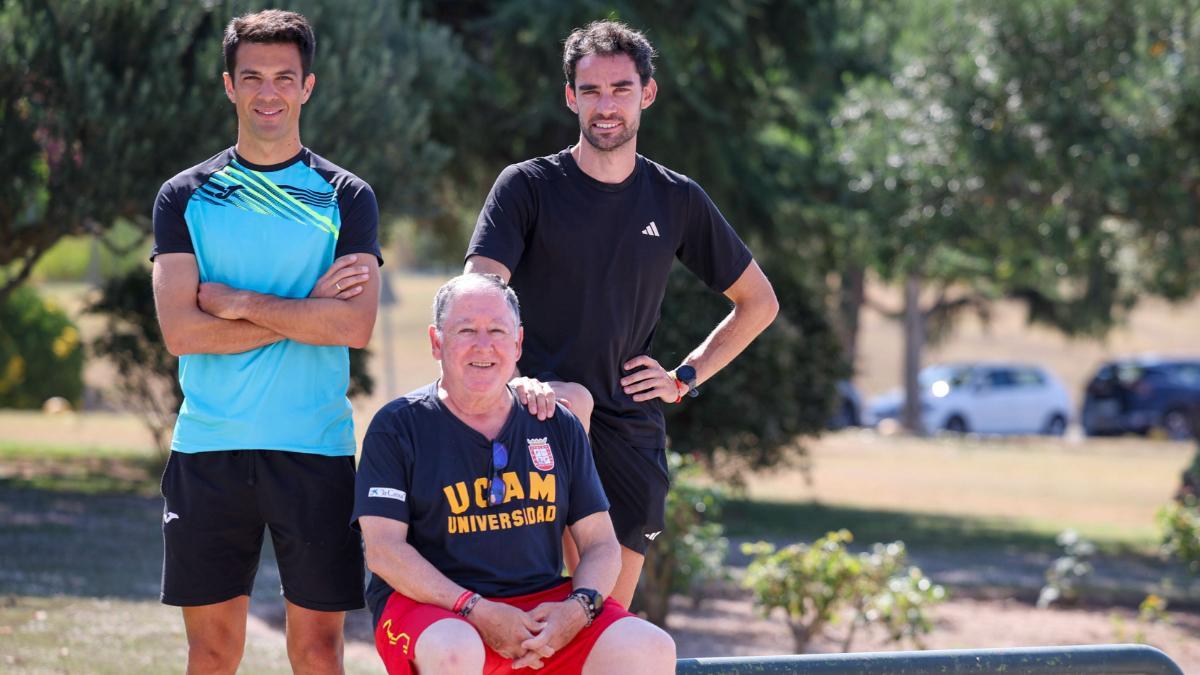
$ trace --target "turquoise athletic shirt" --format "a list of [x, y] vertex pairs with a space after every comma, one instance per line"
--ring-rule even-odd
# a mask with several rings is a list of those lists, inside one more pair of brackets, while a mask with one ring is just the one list
[[[370, 186], [354, 175], [305, 149], [288, 162], [269, 166], [249, 164], [231, 148], [175, 176], [161, 187], [153, 211], [155, 242], [151, 258], [162, 253], [190, 253], [196, 256], [200, 280], [287, 298], [304, 298], [336, 257], [354, 252], [380, 256], [378, 241], [378, 206]], [[179, 358], [179, 379], [185, 397], [174, 432], [171, 450], [188, 453], [244, 449], [282, 450], [334, 456], [355, 454], [352, 410], [346, 395], [349, 382], [348, 347], [307, 345], [288, 339], [239, 354], [192, 354]]]

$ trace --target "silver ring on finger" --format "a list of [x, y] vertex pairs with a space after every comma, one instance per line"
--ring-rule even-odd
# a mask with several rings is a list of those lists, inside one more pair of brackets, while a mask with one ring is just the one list
[[335, 281], [335, 286], [339, 292], [343, 289], [340, 288], [340, 282]]

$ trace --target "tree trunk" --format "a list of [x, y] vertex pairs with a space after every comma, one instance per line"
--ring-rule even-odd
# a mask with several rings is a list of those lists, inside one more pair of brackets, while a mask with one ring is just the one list
[[793, 636], [795, 654], [805, 654], [812, 636], [819, 625], [810, 626], [803, 623], [798, 620], [789, 620], [788, 624]]
[[849, 264], [841, 271], [837, 302], [837, 328], [845, 360], [852, 368], [856, 365], [857, 343], [860, 321], [860, 314], [865, 296], [865, 271], [861, 265]]
[[638, 605], [640, 610], [645, 612], [647, 620], [665, 629], [670, 606], [670, 597], [676, 563], [673, 556], [665, 546], [652, 547], [648, 550], [638, 592], [635, 597], [633, 605]]
[[1182, 502], [1190, 497], [1200, 499], [1200, 404], [1195, 404], [1190, 407], [1188, 411], [1189, 424], [1196, 450], [1190, 465], [1182, 471], [1181, 484], [1175, 495], [1176, 500]]
[[919, 372], [921, 367], [921, 355], [925, 339], [924, 316], [920, 306], [920, 280], [916, 275], [910, 274], [905, 281], [904, 332], [904, 369], [903, 376], [905, 397], [901, 418], [903, 426], [913, 434], [922, 435], [926, 434], [921, 413], [922, 399], [918, 381]]

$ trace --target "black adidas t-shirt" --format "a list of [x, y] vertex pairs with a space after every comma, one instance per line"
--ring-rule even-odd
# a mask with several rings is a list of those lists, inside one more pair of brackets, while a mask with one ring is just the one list
[[[375, 415], [365, 438], [357, 475], [353, 524], [363, 515], [385, 517], [409, 523], [408, 542], [439, 571], [458, 584], [488, 597], [510, 597], [537, 592], [561, 583], [563, 529], [588, 515], [607, 510], [609, 505], [599, 481], [585, 434], [577, 419], [561, 406], [553, 417], [542, 422], [515, 404], [496, 439], [508, 449], [508, 465], [500, 472], [507, 488], [504, 503], [494, 506], [487, 505], [493, 443], [460, 420], [438, 399], [436, 382], [389, 403]], [[377, 621], [393, 589], [380, 576], [373, 575], [365, 595]]]
[[[693, 181], [639, 155], [632, 175], [620, 184], [601, 183], [582, 172], [568, 150], [509, 166], [498, 177], [479, 216], [466, 256], [481, 255], [503, 263], [512, 273], [511, 284], [520, 297], [525, 334], [520, 372], [533, 377], [579, 382], [588, 388], [595, 399], [594, 422], [614, 429], [633, 447], [664, 448], [666, 434], [659, 400], [639, 404], [621, 390], [622, 364], [639, 355], [652, 355], [652, 342], [673, 261], [677, 258], [711, 288], [722, 293], [738, 279], [752, 260], [752, 255], [704, 191]], [[678, 364], [662, 363], [667, 370]]]

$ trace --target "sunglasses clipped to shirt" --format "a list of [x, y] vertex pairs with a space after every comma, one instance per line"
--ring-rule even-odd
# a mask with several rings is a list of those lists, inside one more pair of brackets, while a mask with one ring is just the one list
[[508, 465], [508, 450], [500, 441], [494, 441], [492, 445], [492, 453], [490, 477], [489, 482], [489, 507], [503, 503], [506, 492], [506, 486], [501, 473]]

